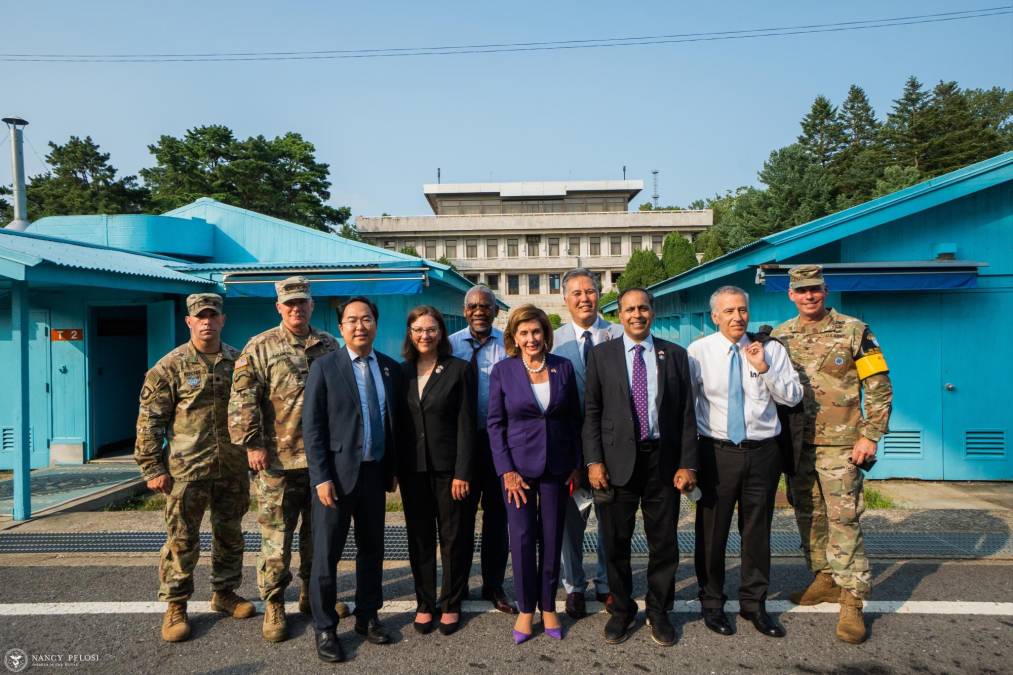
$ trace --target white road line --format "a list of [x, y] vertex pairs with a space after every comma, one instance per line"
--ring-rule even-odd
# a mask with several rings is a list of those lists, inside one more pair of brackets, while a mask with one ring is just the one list
[[[0, 604], [0, 616], [110, 615], [119, 614], [159, 614], [165, 611], [165, 602], [56, 602], [52, 603], [12, 603]], [[1013, 602], [914, 601], [908, 600], [888, 601], [874, 601], [865, 602], [865, 612], [875, 614], [911, 614], [1013, 616]], [[804, 607], [794, 605], [787, 601], [767, 601], [766, 606], [769, 612], [777, 614], [786, 613], [796, 614], [807, 613], [836, 614], [840, 608], [835, 603]], [[416, 606], [415, 601], [387, 601], [379, 612], [383, 614], [414, 613]], [[471, 601], [463, 603], [462, 610], [467, 613], [488, 613], [494, 611], [488, 602]], [[697, 601], [678, 601], [674, 609], [675, 613], [692, 614], [700, 613], [700, 606]], [[188, 602], [188, 612], [192, 614], [214, 613], [208, 602]], [[601, 603], [587, 602], [588, 612], [594, 613], [603, 610]], [[727, 602], [725, 611], [733, 613], [738, 611], [738, 602]], [[295, 602], [286, 604], [286, 610], [291, 613], [298, 613], [298, 606]], [[259, 611], [263, 611], [263, 602], [254, 602]]]

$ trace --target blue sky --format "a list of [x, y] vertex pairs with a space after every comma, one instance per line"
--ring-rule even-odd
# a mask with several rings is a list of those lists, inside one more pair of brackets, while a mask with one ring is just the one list
[[[132, 173], [153, 163], [146, 147], [162, 134], [180, 135], [192, 126], [222, 122], [242, 136], [298, 131], [317, 146], [317, 158], [331, 165], [332, 203], [351, 205], [354, 215], [429, 213], [420, 188], [441, 168], [444, 182], [621, 178], [621, 167], [647, 184], [637, 203], [650, 197], [650, 170], [659, 169], [661, 202], [681, 204], [754, 181], [769, 151], [794, 141], [799, 120], [819, 93], [839, 104], [851, 83], [863, 85], [878, 113], [883, 116], [910, 74], [930, 86], [942, 78], [967, 87], [1013, 86], [1013, 16], [852, 32], [651, 46], [514, 53], [325, 61], [121, 64], [71, 63], [3, 63], [0, 113], [29, 119], [26, 135], [40, 156], [49, 140], [63, 142], [71, 135], [92, 135], [122, 172]], [[355, 49], [596, 38], [760, 28], [925, 14], [1000, 5], [999, 0], [976, 3], [932, 1], [774, 2], [609, 2], [594, 0], [559, 2], [265, 2], [261, 1], [138, 2], [6, 2], [0, 14], [0, 53], [143, 53]], [[10, 183], [9, 148], [0, 149], [0, 183]], [[28, 174], [39, 173], [41, 165], [31, 147], [25, 149]]]

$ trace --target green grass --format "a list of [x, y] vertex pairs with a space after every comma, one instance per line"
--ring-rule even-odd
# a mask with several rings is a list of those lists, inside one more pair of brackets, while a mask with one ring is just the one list
[[166, 500], [165, 495], [158, 493], [153, 493], [147, 492], [127, 499], [110, 504], [103, 508], [103, 511], [160, 511], [164, 509]]
[[892, 499], [874, 488], [865, 485], [864, 492], [864, 497], [866, 509], [870, 510], [887, 509], [896, 508], [896, 505]]

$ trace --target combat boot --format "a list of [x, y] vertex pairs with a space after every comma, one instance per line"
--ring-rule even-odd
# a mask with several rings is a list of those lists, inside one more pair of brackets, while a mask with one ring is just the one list
[[825, 572], [819, 572], [807, 588], [802, 591], [791, 594], [789, 598], [791, 602], [798, 605], [809, 606], [824, 603], [837, 603], [841, 595], [841, 589], [834, 580], [832, 574]]
[[243, 598], [231, 590], [213, 592], [210, 604], [213, 610], [226, 613], [237, 619], [243, 619], [251, 617], [256, 613], [253, 603]]
[[162, 639], [167, 642], [178, 642], [187, 640], [190, 635], [190, 627], [186, 609], [188, 604], [184, 601], [170, 601], [163, 618], [163, 622], [161, 631]]
[[283, 602], [273, 601], [268, 600], [265, 604], [265, 609], [262, 633], [265, 639], [272, 642], [281, 642], [288, 638], [285, 608]]
[[[299, 611], [304, 614], [311, 614], [311, 608], [307, 586], [305, 583], [301, 588], [298, 600]], [[350, 610], [348, 605], [341, 601], [337, 601], [335, 605], [335, 609], [339, 618], [345, 618], [350, 616]]]
[[862, 610], [864, 602], [847, 590], [842, 588], [840, 594], [840, 608], [839, 621], [836, 628], [836, 635], [840, 640], [852, 644], [860, 644], [866, 640], [867, 633]]

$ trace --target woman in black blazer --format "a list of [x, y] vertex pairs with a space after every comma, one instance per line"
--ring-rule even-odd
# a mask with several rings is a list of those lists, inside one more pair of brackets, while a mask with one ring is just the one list
[[[405, 378], [409, 415], [403, 431], [405, 442], [399, 443], [398, 474], [406, 522], [410, 562], [416, 587], [417, 611], [413, 626], [422, 634], [432, 632], [436, 612], [442, 613], [438, 627], [444, 636], [453, 633], [459, 625], [461, 603], [466, 593], [472, 553], [469, 543], [466, 499], [469, 493], [476, 428], [472, 376], [467, 362], [453, 357], [443, 317], [435, 307], [423, 305], [412, 309], [407, 318], [407, 328], [402, 353], [406, 360], [401, 365]], [[436, 597], [436, 542], [438, 534], [443, 570], [443, 582], [440, 597]]]

